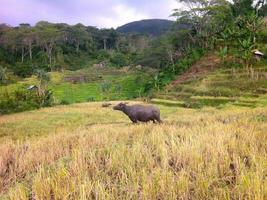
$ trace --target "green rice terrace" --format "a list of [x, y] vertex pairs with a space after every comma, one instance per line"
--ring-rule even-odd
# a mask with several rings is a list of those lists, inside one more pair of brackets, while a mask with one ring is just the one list
[[[55, 72], [50, 72], [51, 80], [48, 87], [53, 93], [56, 104], [69, 104], [74, 103], [95, 101], [112, 100], [125, 100], [140, 97], [146, 92], [146, 86], [153, 78], [155, 70], [151, 69], [139, 70], [134, 67], [130, 68], [130, 67], [119, 69], [106, 67], [106, 68], [89, 67], [84, 69], [75, 71]], [[37, 84], [36, 76], [29, 77], [31, 78], [22, 79], [15, 83], [5, 86], [1, 86], [0, 94], [5, 95], [6, 92], [10, 93], [18, 89], [25, 91], [31, 85]]]
[[256, 63], [252, 71], [248, 72], [242, 68], [232, 69], [234, 68], [226, 68], [222, 66], [214, 54], [205, 56], [193, 66], [184, 74], [180, 76], [163, 90], [155, 94], [155, 99], [151, 100], [155, 103], [158, 103], [177, 106], [199, 108], [206, 106], [218, 107], [219, 108], [227, 104], [230, 104], [238, 106], [248, 107], [267, 106], [267, 68], [265, 63]]

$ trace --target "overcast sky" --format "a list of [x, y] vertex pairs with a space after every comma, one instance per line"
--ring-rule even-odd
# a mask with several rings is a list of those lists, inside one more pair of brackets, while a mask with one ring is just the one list
[[156, 18], [173, 19], [169, 17], [172, 12], [172, 10], [178, 7], [176, 0], [0, 0], [0, 23], [6, 23], [15, 26], [21, 23], [29, 23], [33, 25], [37, 22], [42, 20], [52, 22], [62, 22], [70, 24], [82, 23], [85, 25], [90, 25], [105, 28], [116, 27], [129, 22], [144, 19]]

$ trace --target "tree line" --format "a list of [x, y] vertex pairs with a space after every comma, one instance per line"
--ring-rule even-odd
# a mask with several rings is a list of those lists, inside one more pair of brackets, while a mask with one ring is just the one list
[[79, 69], [81, 64], [81, 63], [75, 61], [83, 59], [98, 62], [109, 59], [111, 54], [116, 65], [119, 59], [124, 60], [123, 64], [127, 64], [128, 57], [123, 56], [132, 54], [145, 48], [150, 36], [138, 34], [121, 34], [113, 29], [99, 29], [95, 27], [85, 26], [81, 24], [77, 24], [73, 26], [66, 24], [56, 24], [42, 21], [33, 26], [26, 24], [21, 24], [17, 27], [12, 27], [5, 24], [0, 24], [0, 65], [6, 66], [13, 71], [16, 75], [23, 76], [27, 76], [32, 74], [34, 68], [42, 68], [48, 71], [52, 71], [66, 69]]

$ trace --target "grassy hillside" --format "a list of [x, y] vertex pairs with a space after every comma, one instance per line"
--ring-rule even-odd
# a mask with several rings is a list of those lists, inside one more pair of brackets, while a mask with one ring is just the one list
[[4, 116], [0, 118], [0, 164], [0, 183], [1, 199], [145, 199], [267, 199], [266, 174], [265, 170], [267, 166], [266, 151], [267, 111], [266, 107], [254, 109], [229, 106], [220, 110], [213, 108], [204, 108], [199, 110], [174, 107], [160, 106], [164, 123], [160, 125], [148, 124], [132, 125], [127, 117], [108, 108], [101, 108], [101, 103], [84, 103], [43, 109], [35, 111]]
[[[56, 103], [68, 104], [72, 103], [92, 101], [111, 100], [123, 100], [136, 98], [145, 94], [146, 86], [153, 77], [154, 71], [150, 69], [140, 70], [133, 68], [127, 68], [119, 69], [106, 67], [106, 68], [89, 67], [81, 70], [76, 71], [54, 72], [50, 73], [51, 77], [51, 81], [49, 85], [49, 88], [53, 93]], [[24, 90], [26, 93], [26, 88], [33, 84], [37, 83], [36, 77], [34, 75], [33, 77], [21, 80], [15, 83], [0, 87], [0, 94], [11, 93], [18, 89]]]
[[233, 66], [238, 64], [228, 61], [229, 68], [222, 65], [218, 57], [213, 54], [205, 56], [191, 67], [187, 72], [180, 76], [163, 90], [154, 95], [158, 100], [153, 101], [158, 103], [167, 101], [161, 101], [158, 99], [174, 100], [174, 102], [168, 102], [170, 103], [179, 104], [185, 107], [195, 107], [199, 108], [205, 106], [214, 106], [219, 107], [228, 104], [249, 107], [255, 107], [258, 105], [267, 105], [267, 64], [263, 61], [258, 63], [254, 63], [253, 70], [249, 72], [239, 66], [235, 67]]

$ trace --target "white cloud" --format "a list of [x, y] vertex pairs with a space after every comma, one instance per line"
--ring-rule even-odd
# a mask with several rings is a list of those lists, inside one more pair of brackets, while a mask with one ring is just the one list
[[0, 0], [0, 23], [7, 23], [13, 25], [19, 25], [17, 24], [27, 22], [33, 24], [41, 20], [44, 20], [52, 22], [63, 22], [71, 24], [82, 23], [86, 25], [98, 26], [103, 28], [116, 27], [132, 21], [154, 18], [168, 18], [172, 14], [172, 10], [178, 7], [176, 0], [95, 0], [97, 1], [89, 0]]
[[113, 10], [114, 16], [112, 20], [111, 19], [113, 27], [116, 27], [122, 25], [126, 23], [143, 19], [145, 19], [149, 18], [149, 16], [141, 13], [139, 13], [134, 9], [129, 7], [122, 4], [119, 4], [112, 7], [112, 12]]

